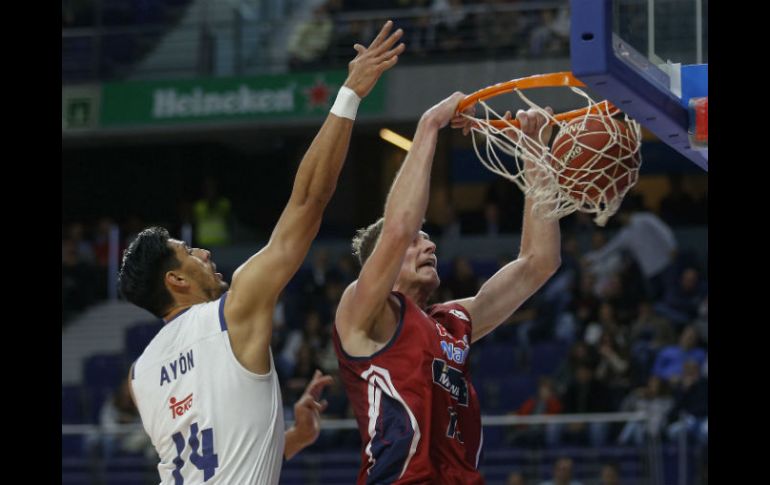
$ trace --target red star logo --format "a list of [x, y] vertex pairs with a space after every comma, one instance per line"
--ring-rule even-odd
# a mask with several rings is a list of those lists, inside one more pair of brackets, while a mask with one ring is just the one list
[[304, 90], [304, 93], [308, 100], [308, 109], [321, 108], [328, 108], [331, 91], [328, 85], [324, 82], [322, 78], [318, 78], [313, 86], [309, 87]]

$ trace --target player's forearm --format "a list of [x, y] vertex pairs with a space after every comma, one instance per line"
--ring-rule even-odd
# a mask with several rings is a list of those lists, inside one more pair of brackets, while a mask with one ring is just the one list
[[317, 202], [324, 207], [328, 204], [335, 190], [338, 178], [345, 160], [353, 127], [353, 120], [329, 114], [302, 160], [298, 169], [291, 198], [300, 205], [310, 202]]
[[289, 460], [308, 445], [299, 435], [296, 428], [292, 427], [285, 431], [285, 439], [284, 456], [286, 460]]
[[384, 224], [389, 228], [398, 228], [405, 237], [411, 238], [421, 227], [427, 208], [429, 198], [430, 176], [438, 133], [438, 127], [423, 117], [418, 124], [412, 146], [393, 184], [386, 203], [384, 218]]
[[558, 219], [545, 218], [542, 214], [546, 211], [535, 211], [533, 199], [526, 197], [525, 204], [522, 231], [522, 239], [519, 257], [529, 259], [535, 267], [550, 276], [556, 271], [561, 263], [561, 239], [559, 223]]

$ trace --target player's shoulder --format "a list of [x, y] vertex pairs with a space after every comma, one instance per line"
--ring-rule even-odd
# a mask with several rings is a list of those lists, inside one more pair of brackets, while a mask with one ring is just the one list
[[429, 306], [425, 313], [435, 318], [442, 317], [453, 317], [467, 322], [471, 322], [470, 313], [464, 306], [457, 302], [447, 302], [443, 303], [440, 303]]
[[213, 301], [194, 305], [183, 311], [163, 325], [144, 350], [134, 365], [153, 362], [179, 350], [190, 346], [193, 342], [198, 341], [209, 336], [214, 333], [218, 333], [226, 329], [222, 324], [220, 303], [225, 297]]

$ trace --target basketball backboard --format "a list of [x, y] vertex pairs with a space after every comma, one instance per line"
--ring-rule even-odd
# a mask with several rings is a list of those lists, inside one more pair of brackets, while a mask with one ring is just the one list
[[708, 146], [694, 146], [688, 133], [688, 128], [692, 133], [690, 99], [708, 97], [708, 0], [571, 0], [571, 67], [573, 74], [599, 96], [607, 99], [648, 129], [659, 138], [702, 168], [708, 170]]

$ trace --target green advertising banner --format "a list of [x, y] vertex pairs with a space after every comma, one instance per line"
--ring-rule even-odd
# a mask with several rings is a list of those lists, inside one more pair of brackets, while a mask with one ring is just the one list
[[[102, 89], [100, 126], [105, 127], [136, 125], [180, 124], [198, 122], [285, 119], [294, 117], [323, 116], [329, 111], [339, 89], [347, 76], [347, 70], [332, 71], [240, 78], [221, 78], [168, 81], [151, 81], [116, 83], [105, 83]], [[380, 79], [374, 89], [362, 102], [359, 109], [359, 114], [378, 114], [384, 111], [384, 79]]]
[[98, 120], [100, 97], [101, 90], [99, 85], [87, 85], [83, 86], [76, 86], [62, 87], [62, 131], [73, 131], [85, 129], [92, 129], [98, 127]]

